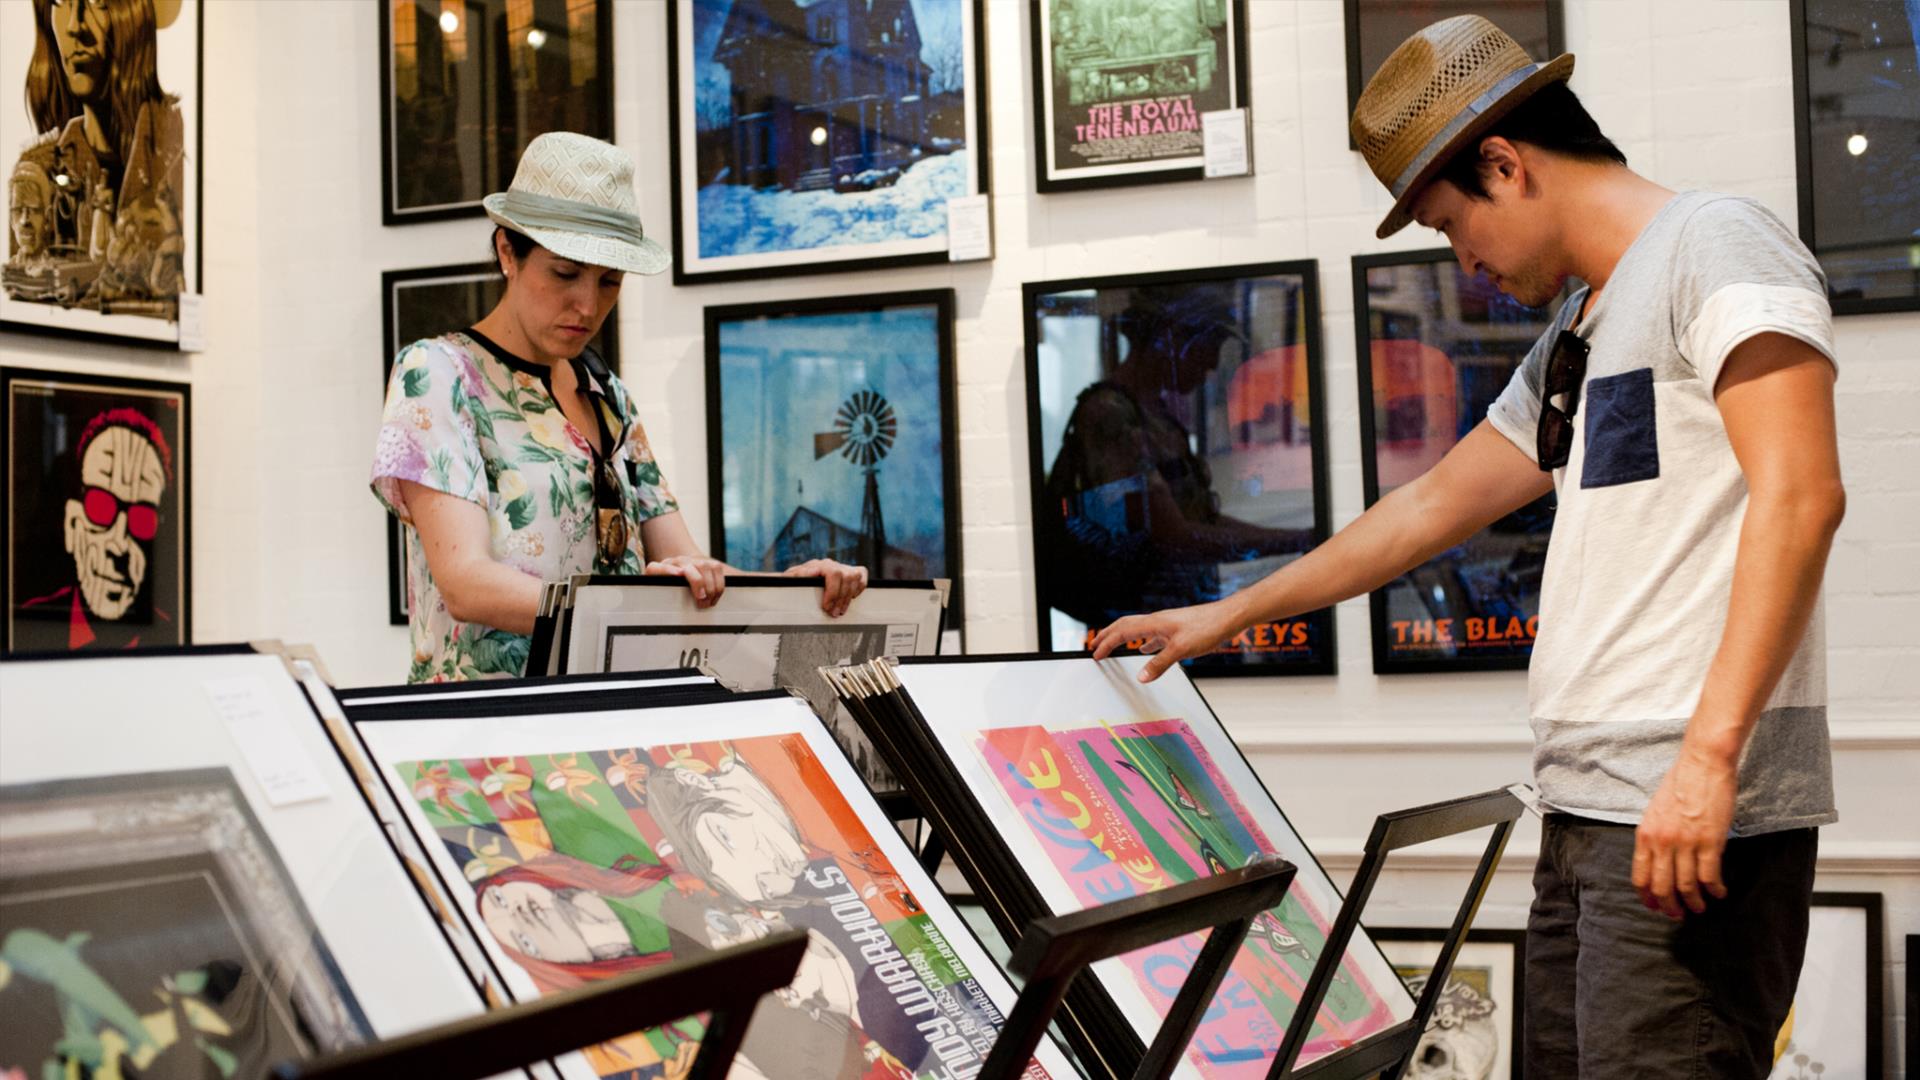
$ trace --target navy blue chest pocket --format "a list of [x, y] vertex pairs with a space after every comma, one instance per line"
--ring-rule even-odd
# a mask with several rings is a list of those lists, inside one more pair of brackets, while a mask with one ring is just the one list
[[1607, 487], [1658, 478], [1659, 462], [1653, 369], [1643, 368], [1612, 376], [1592, 379], [1585, 385], [1583, 404], [1585, 445], [1580, 485], [1584, 489]]

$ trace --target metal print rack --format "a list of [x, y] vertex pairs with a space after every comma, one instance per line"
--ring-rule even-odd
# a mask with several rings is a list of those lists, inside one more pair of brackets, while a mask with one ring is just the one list
[[699, 1012], [710, 1012], [706, 1031], [684, 1080], [709, 1080], [726, 1076], [761, 998], [790, 984], [808, 944], [804, 931], [786, 931], [749, 944], [593, 985], [306, 1063], [284, 1063], [274, 1068], [274, 1080], [373, 1080], [431, 1075], [446, 1080], [482, 1080], [508, 1068], [533, 1065], [593, 1043], [611, 1040], [634, 1028], [658, 1026]]
[[[1264, 1074], [1270, 1080], [1401, 1075], [1438, 1000], [1437, 990], [1375, 1012], [1377, 1021], [1336, 1047], [1317, 1039], [1318, 1056], [1304, 1063], [1300, 1060], [1318, 1026], [1321, 1008], [1339, 983], [1346, 994], [1367, 966], [1353, 962], [1347, 946], [1358, 943], [1363, 961], [1372, 947], [1358, 920], [1388, 855], [1401, 848], [1464, 832], [1491, 827], [1492, 836], [1436, 963], [1433, 986], [1444, 986], [1446, 975], [1483, 896], [1523, 804], [1508, 790], [1383, 815], [1376, 823], [1349, 896], [1339, 904], [1285, 1022], [1286, 1030]], [[830, 673], [837, 691], [888, 758], [949, 848], [955, 862], [1006, 939], [1018, 949], [1033, 920], [1054, 913], [1030, 864], [1025, 864], [939, 740], [893, 665], [880, 660]], [[1060, 1026], [1092, 1076], [1111, 1079], [1135, 1075], [1147, 1055], [1138, 1014], [1130, 1018], [1115, 996], [1118, 981], [1097, 972], [1068, 989]], [[1301, 945], [1275, 915], [1261, 915], [1260, 934], [1276, 946]], [[959, 663], [1077, 662], [1070, 657], [968, 657]], [[1376, 992], [1405, 997], [1405, 987], [1390, 972]], [[1068, 772], [1065, 766], [1045, 758], [1057, 774], [1025, 773], [1036, 786]], [[1324, 872], [1306, 851], [1297, 862], [1324, 880]], [[1215, 801], [1199, 791], [1196, 811]]]

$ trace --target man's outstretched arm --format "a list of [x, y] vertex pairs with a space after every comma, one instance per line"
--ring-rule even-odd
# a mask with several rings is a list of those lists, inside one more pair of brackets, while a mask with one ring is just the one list
[[1141, 682], [1151, 681], [1180, 660], [1207, 652], [1246, 627], [1322, 608], [1378, 587], [1551, 490], [1551, 477], [1509, 440], [1483, 420], [1428, 473], [1395, 490], [1323, 544], [1240, 593], [1206, 604], [1123, 618], [1100, 631], [1094, 641], [1094, 656], [1101, 659], [1129, 641], [1145, 641], [1146, 651], [1158, 651], [1141, 672]]

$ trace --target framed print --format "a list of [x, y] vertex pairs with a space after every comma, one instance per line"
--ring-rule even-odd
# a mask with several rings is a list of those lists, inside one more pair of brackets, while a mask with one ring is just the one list
[[876, 792], [896, 792], [900, 785], [818, 669], [843, 665], [880, 657], [938, 654], [946, 588], [944, 582], [879, 581], [871, 583], [838, 619], [820, 610], [820, 578], [732, 577], [716, 606], [697, 609], [683, 580], [664, 577], [635, 578], [595, 578], [575, 587], [561, 638], [566, 673], [627, 672], [676, 667], [705, 668], [731, 690], [750, 692], [785, 687], [803, 696], [848, 755], [860, 777]]
[[1883, 968], [1884, 898], [1880, 893], [1814, 893], [1806, 951], [1792, 1009], [1776, 1043], [1782, 1046], [1769, 1080], [1819, 1080], [1824, 1077], [1879, 1077], [1883, 1074]]
[[[713, 508], [713, 557], [750, 570], [777, 572], [818, 557], [866, 567], [872, 579], [960, 579], [958, 465], [954, 407], [953, 290], [932, 291], [706, 308], [710, 504]], [[960, 625], [959, 597], [949, 598], [949, 625]]]
[[[356, 734], [432, 860], [433, 871], [483, 944], [514, 1001], [523, 1001], [792, 928], [814, 932], [794, 985], [760, 1004], [739, 1054], [755, 1076], [971, 1076], [1012, 1005], [1015, 994], [804, 702], [780, 692], [703, 705], [643, 707], [630, 695], [568, 695], [563, 704], [520, 696], [521, 713], [412, 719], [401, 705], [355, 719]], [[706, 1033], [691, 1019], [589, 1048], [559, 1062], [568, 1078], [646, 1076], [674, 1062]], [[1043, 1040], [1028, 1077], [1073, 1077], [1058, 1048]]]
[[1904, 0], [1791, 0], [1799, 236], [1818, 258], [1826, 275], [1833, 312], [1837, 315], [1920, 310], [1920, 154], [1915, 151], [1920, 121], [1920, 10]]
[[[1495, 288], [1483, 275], [1467, 276], [1448, 249], [1353, 257], [1353, 279], [1362, 437], [1362, 468], [1367, 506], [1425, 473], [1482, 420], [1541, 335], [1551, 327], [1564, 295], [1541, 307], [1526, 307]], [[1550, 494], [1503, 518], [1370, 595], [1375, 673], [1526, 669], [1538, 627], [1540, 588], [1555, 503]]]
[[179, 297], [201, 290], [202, 0], [137, 0], [109, 5], [32, 0], [0, 5], [0, 145], [7, 153], [9, 226], [5, 262], [0, 264], [0, 327], [165, 347], [179, 343]]
[[[59, 1054], [124, 1053], [143, 1075], [264, 1075], [263, 1069], [215, 1070], [202, 1058], [303, 1057], [478, 1014], [485, 1005], [335, 750], [317, 713], [283, 658], [239, 645], [0, 661], [0, 863], [0, 950], [13, 975], [0, 990], [0, 1063], [54, 1076]], [[60, 1035], [60, 1015], [85, 1026]]]
[[[1124, 615], [1214, 600], [1252, 584], [1325, 539], [1329, 526], [1317, 269], [1312, 260], [1159, 274], [1031, 283], [1024, 285], [1029, 460], [1040, 650], [1084, 649], [1093, 631]], [[1192, 675], [1331, 674], [1336, 663], [1330, 610], [1251, 628], [1212, 653], [1183, 662]]]
[[[962, 845], [977, 865], [997, 868], [983, 891], [1004, 898], [1017, 928], [1034, 918], [1071, 912], [1240, 867], [1257, 854], [1277, 855], [1296, 865], [1296, 876], [1282, 905], [1258, 917], [1199, 1025], [1176, 1076], [1247, 1080], [1265, 1078], [1343, 898], [1190, 680], [1177, 668], [1150, 685], [1137, 682], [1145, 657], [1108, 660], [1022, 655], [902, 659], [894, 672], [914, 707], [906, 725], [929, 750], [933, 781], [948, 790], [946, 818], [978, 824]], [[1089, 970], [1098, 993], [1076, 1020], [1092, 1038], [1116, 1045], [1150, 1042], [1199, 949], [1201, 934], [1094, 964]], [[1300, 1055], [1303, 1065], [1412, 1017], [1415, 1002], [1369, 937], [1358, 928]]]
[[988, 186], [983, 0], [671, 0], [666, 4], [674, 284], [947, 262], [947, 200], [983, 194]]
[[[14, 976], [0, 985], [0, 1008], [10, 1019], [0, 1037], [0, 1060], [21, 1067], [38, 1062], [49, 1076], [78, 1065], [82, 1075], [106, 1075], [117, 1059], [143, 1065], [142, 1055], [191, 1060], [202, 1075], [266, 1075], [275, 1064], [360, 1044], [372, 1035], [357, 1000], [228, 769], [208, 768], [0, 786], [0, 960]], [[67, 1021], [76, 1006], [99, 1020], [95, 1039], [76, 1039]], [[110, 1050], [115, 1035], [125, 1050]]]
[[[504, 291], [504, 280], [494, 261], [382, 272], [383, 342], [381, 386], [387, 387], [393, 364], [401, 350], [413, 342], [473, 326], [496, 306]], [[410, 605], [406, 574], [407, 528], [386, 513], [388, 584], [390, 621], [394, 625], [407, 625]], [[590, 344], [616, 374], [620, 371], [616, 315], [610, 314]]]
[[[1446, 989], [1404, 1075], [1412, 1080], [1523, 1080], [1522, 1047], [1524, 1008], [1525, 932], [1518, 930], [1471, 930], [1453, 964]], [[1415, 998], [1423, 992], [1446, 934], [1446, 929], [1372, 927], [1371, 934]]]
[[547, 131], [570, 131], [613, 140], [613, 0], [380, 0], [382, 219], [387, 226], [483, 214], [480, 200], [509, 186], [523, 150], [534, 137]]
[[[1517, 41], [1536, 62], [1545, 62], [1566, 50], [1562, 0], [1344, 0], [1348, 92], [1346, 113], [1350, 118], [1367, 83], [1390, 54], [1409, 37], [1437, 21], [1464, 14], [1484, 16]], [[1349, 137], [1349, 149], [1356, 148]]]
[[1037, 190], [1043, 193], [1107, 186], [1198, 179], [1203, 175], [1202, 113], [1248, 106], [1246, 0], [1194, 0], [1171, 4], [1144, 4], [1126, 0], [1035, 0], [1029, 8], [1035, 113]]
[[4, 445], [5, 528], [1, 598], [6, 617], [4, 649], [17, 652], [100, 650], [185, 644], [191, 640], [190, 389], [187, 384], [8, 368], [0, 370], [0, 445]]

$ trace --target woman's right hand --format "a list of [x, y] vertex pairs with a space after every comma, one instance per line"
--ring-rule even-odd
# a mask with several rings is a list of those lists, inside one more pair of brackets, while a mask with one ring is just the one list
[[1095, 637], [1092, 648], [1095, 660], [1103, 659], [1132, 642], [1140, 653], [1152, 655], [1139, 674], [1139, 682], [1151, 682], [1180, 660], [1210, 652], [1240, 629], [1224, 601], [1123, 617], [1101, 630]]
[[703, 609], [712, 607], [724, 592], [726, 565], [718, 560], [702, 556], [677, 555], [646, 563], [644, 574], [681, 577], [687, 581], [697, 607]]

